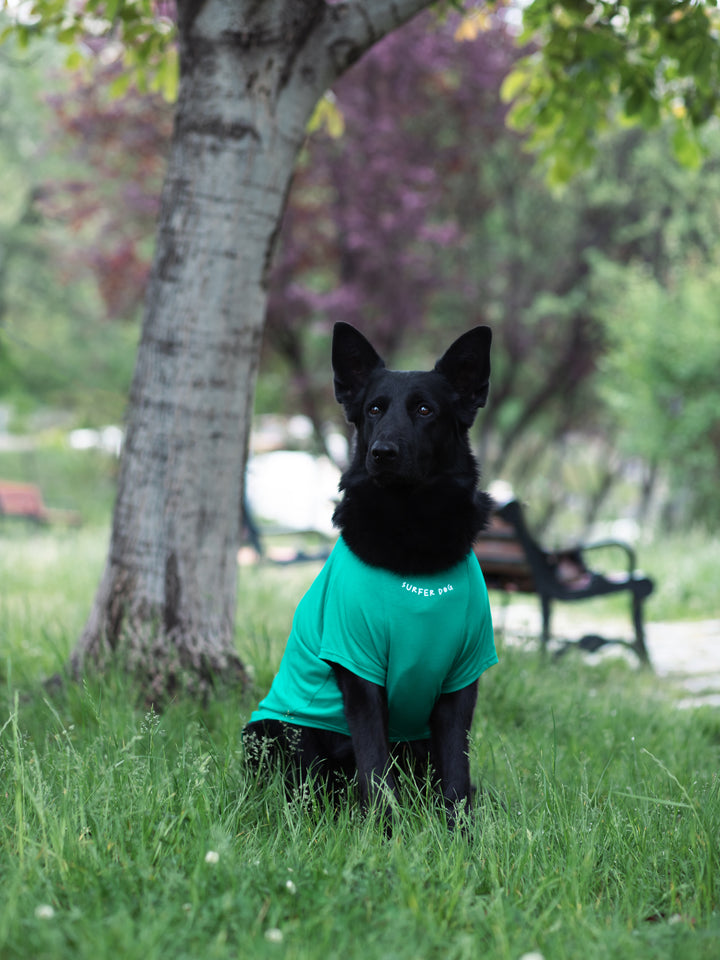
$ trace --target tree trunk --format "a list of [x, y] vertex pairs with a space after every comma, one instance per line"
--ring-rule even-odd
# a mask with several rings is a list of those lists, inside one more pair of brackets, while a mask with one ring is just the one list
[[206, 694], [215, 677], [243, 680], [244, 673], [234, 647], [238, 547], [240, 542], [242, 490], [266, 302], [266, 278], [296, 158], [313, 105], [336, 77], [377, 40], [427, 4], [421, 0], [369, 0], [329, 5], [323, 0], [180, 0], [179, 9], [181, 80], [172, 144], [162, 202], [155, 255], [127, 418], [127, 430], [107, 563], [88, 621], [71, 658], [75, 674], [92, 665], [105, 669], [113, 660], [134, 675], [149, 699], [161, 700], [179, 689]]

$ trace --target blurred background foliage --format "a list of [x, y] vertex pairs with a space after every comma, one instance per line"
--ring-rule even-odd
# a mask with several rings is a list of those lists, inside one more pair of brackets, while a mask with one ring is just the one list
[[[720, 330], [717, 308], [719, 288], [720, 132], [712, 121], [702, 134], [705, 159], [689, 168], [677, 165], [677, 129], [658, 124], [650, 133], [628, 125], [601, 136], [593, 165], [563, 187], [551, 187], [520, 133], [509, 128], [502, 87], [525, 51], [500, 12], [459, 29], [457, 19], [422, 15], [384, 40], [340, 82], [318, 117], [298, 165], [272, 276], [257, 413], [305, 414], [315, 426], [314, 449], [324, 451], [328, 424], [341, 422], [329, 377], [329, 335], [334, 320], [347, 320], [365, 331], [391, 365], [425, 365], [441, 353], [451, 339], [475, 323], [490, 323], [495, 339], [491, 398], [473, 439], [482, 458], [484, 481], [507, 480], [530, 505], [536, 527], [580, 532], [600, 520], [626, 516], [662, 530], [720, 526], [720, 505], [715, 493], [720, 466]], [[0, 403], [9, 413], [10, 429], [29, 430], [45, 423], [92, 426], [121, 421], [134, 358], [172, 113], [162, 98], [125, 84], [122, 65], [108, 56], [73, 73], [61, 68], [61, 54], [48, 42], [24, 51], [9, 41], [0, 48], [0, 154], [6, 187], [0, 199]]]

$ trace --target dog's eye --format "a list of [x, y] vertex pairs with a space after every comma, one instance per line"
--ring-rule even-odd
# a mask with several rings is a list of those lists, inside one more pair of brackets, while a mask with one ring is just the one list
[[376, 403], [371, 403], [367, 410], [367, 415], [371, 417], [376, 417], [380, 415], [382, 411], [380, 405]]
[[425, 403], [421, 403], [417, 408], [417, 412], [420, 417], [425, 418], [432, 415], [433, 411], [431, 407]]

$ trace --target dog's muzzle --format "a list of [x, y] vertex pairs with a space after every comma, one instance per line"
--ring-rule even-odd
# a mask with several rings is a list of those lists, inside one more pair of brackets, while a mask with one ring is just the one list
[[377, 440], [370, 446], [366, 459], [366, 467], [369, 474], [375, 482], [381, 485], [413, 485], [421, 480], [416, 463], [407, 456], [407, 451], [403, 451], [398, 443], [391, 440]]
[[391, 467], [397, 463], [400, 451], [398, 445], [391, 441], [381, 440], [383, 441], [377, 441], [370, 447], [370, 457], [371, 463], [379, 467]]

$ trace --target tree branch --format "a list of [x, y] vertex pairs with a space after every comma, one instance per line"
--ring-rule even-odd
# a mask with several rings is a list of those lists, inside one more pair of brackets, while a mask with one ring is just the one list
[[328, 87], [372, 46], [396, 28], [401, 26], [422, 10], [432, 5], [433, 0], [349, 0], [326, 7], [322, 23], [315, 30], [302, 59], [309, 63], [317, 70], [320, 62], [325, 67], [319, 70], [325, 77]]

